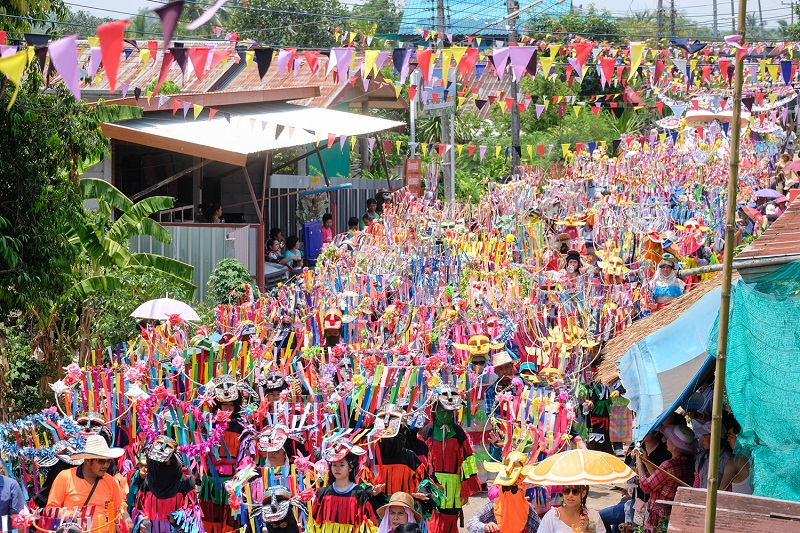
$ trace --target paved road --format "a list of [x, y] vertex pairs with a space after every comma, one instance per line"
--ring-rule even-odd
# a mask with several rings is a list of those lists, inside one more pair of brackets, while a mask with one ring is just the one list
[[[618, 503], [621, 497], [621, 493], [617, 491], [612, 491], [610, 486], [596, 486], [591, 489], [589, 495], [587, 503], [593, 509], [599, 510]], [[486, 492], [484, 492], [473, 496], [464, 510], [465, 521], [469, 519], [485, 505], [488, 500]], [[466, 528], [460, 528], [460, 531], [466, 533]]]

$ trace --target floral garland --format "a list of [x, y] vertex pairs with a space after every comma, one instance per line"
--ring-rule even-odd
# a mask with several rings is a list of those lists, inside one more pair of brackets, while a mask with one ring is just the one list
[[224, 411], [219, 411], [215, 414], [204, 412], [197, 406], [190, 402], [179, 400], [163, 387], [159, 385], [149, 397], [137, 399], [136, 406], [140, 431], [144, 433], [148, 444], [154, 442], [160, 435], [151, 422], [152, 414], [152, 409], [162, 402], [164, 407], [171, 407], [178, 406], [185, 412], [190, 413], [197, 421], [214, 421], [214, 427], [210, 436], [203, 442], [196, 444], [180, 445], [177, 450], [191, 457], [192, 456], [204, 455], [209, 453], [222, 442], [223, 436], [230, 420], [230, 414]]
[[40, 460], [49, 458], [53, 456], [52, 447], [21, 446], [15, 441], [14, 436], [34, 431], [37, 425], [48, 427], [57, 426], [63, 430], [66, 435], [74, 435], [66, 441], [78, 449], [83, 449], [84, 442], [82, 438], [78, 436], [80, 429], [73, 419], [59, 415], [54, 406], [39, 413], [10, 422], [0, 424], [0, 452], [12, 456]]

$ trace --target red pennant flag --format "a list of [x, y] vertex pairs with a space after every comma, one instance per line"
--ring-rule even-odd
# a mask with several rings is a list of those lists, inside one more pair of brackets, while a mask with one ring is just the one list
[[433, 50], [428, 49], [419, 51], [417, 53], [417, 57], [420, 70], [424, 79], [430, 83], [431, 68], [431, 59]]
[[392, 148], [392, 141], [388, 139], [384, 140], [383, 139], [382, 145], [383, 143], [384, 152], [387, 154], [391, 154]]
[[718, 62], [719, 63], [720, 73], [725, 81], [729, 81], [728, 72], [728, 67], [730, 63], [727, 59], [724, 59], [720, 58]]
[[702, 71], [702, 78], [705, 82], [710, 83], [711, 79], [710, 80], [711, 66], [709, 65], [705, 65], [701, 67]]
[[171, 52], [168, 50], [166, 50], [163, 58], [158, 81], [153, 94], [158, 94], [160, 88], [166, 79], [171, 65], [174, 59]]
[[727, 104], [727, 99], [721, 99], [720, 102], [721, 111], [724, 111]]
[[441, 157], [443, 157], [443, 156], [445, 145], [440, 143], [437, 147], [438, 151], [438, 155]]
[[521, 113], [525, 111], [525, 107], [524, 103], [517, 103], [517, 106]]
[[410, 85], [408, 89], [408, 94], [409, 100], [413, 100], [415, 97], [417, 93], [417, 89], [416, 85]]
[[151, 58], [153, 62], [154, 63], [155, 63], [157, 59], [158, 47], [158, 41], [156, 41], [150, 40], [152, 41], [148, 41], [147, 47], [150, 52]]
[[575, 149], [576, 153], [578, 153], [580, 152], [582, 147], [583, 147], [583, 143], [576, 143]]
[[509, 97], [506, 97], [505, 100], [506, 104], [506, 108], [510, 110], [513, 105], [513, 98]]
[[658, 112], [659, 115], [663, 115], [663, 107], [664, 103], [662, 101], [658, 101], [657, 103], [656, 101], [655, 107], [657, 108]]
[[182, 102], [176, 98], [173, 98], [173, 113], [172, 111], [173, 116], [175, 115], [177, 111], [180, 107]]
[[438, 99], [439, 95], [437, 92], [435, 92], [431, 94], [433, 103], [436, 103]]
[[623, 66], [618, 66], [616, 67], [616, 71], [617, 77], [620, 83], [624, 85], [626, 80], [624, 79], [623, 74], [626, 67], [625, 65], [621, 65]]
[[210, 121], [214, 116], [217, 113], [217, 109], [213, 108], [209, 108], [209, 115], [208, 120]]
[[331, 148], [336, 140], [336, 134], [332, 133], [328, 133], [327, 146], [329, 148]]
[[469, 145], [468, 148], [468, 156], [471, 157], [472, 157], [476, 148], [476, 146], [474, 145]]
[[695, 99], [694, 99], [690, 101], [692, 102], [691, 103], [694, 108], [695, 112], [699, 110], [699, 101]]
[[[231, 54], [232, 50], [215, 50], [213, 53], [210, 65], [208, 70], [212, 70]], [[238, 58], [238, 54], [236, 57]]]
[[601, 108], [594, 106], [590, 108], [596, 117], [597, 116], [598, 116]]
[[130, 24], [130, 20], [119, 20], [102, 24], [97, 28], [97, 32], [100, 43], [102, 59], [106, 74], [109, 80], [109, 84], [112, 91], [116, 90], [117, 75], [123, 50], [124, 30]]
[[471, 45], [473, 41], [474, 37], [472, 36], [467, 36], [468, 45], [469, 44]]
[[612, 58], [600, 58], [601, 68], [604, 77], [607, 83], [611, 83], [613, 77], [614, 67], [616, 60]]
[[316, 51], [303, 51], [302, 53], [312, 73], [316, 75], [319, 69], [319, 53]]
[[468, 48], [459, 62], [457, 67], [462, 76], [462, 79], [466, 79], [468, 75], [473, 69], [476, 62], [478, 58], [478, 52], [479, 52], [477, 48]]
[[209, 54], [212, 49], [205, 47], [193, 47], [195, 48], [190, 48], [188, 54], [194, 70], [199, 80], [203, 80], [205, 74], [205, 70]]
[[746, 55], [748, 51], [745, 47], [741, 49], [737, 50], [737, 61], [739, 62], [743, 61], [743, 60]]
[[758, 105], [761, 107], [763, 107], [764, 97], [764, 93], [760, 92], [761, 93], [757, 93], [756, 98], [757, 96]]
[[698, 127], [697, 129], [696, 127], [696, 132], [699, 137], [702, 137], [703, 135], [703, 129], [702, 127]]
[[537, 150], [540, 156], [540, 158], [543, 158], [544, 156], [544, 146], [543, 144], [539, 144], [538, 146], [537, 144]]

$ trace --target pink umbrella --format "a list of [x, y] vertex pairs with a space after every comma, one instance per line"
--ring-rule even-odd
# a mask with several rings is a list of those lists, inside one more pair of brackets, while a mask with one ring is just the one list
[[796, 171], [794, 172], [800, 171], [800, 160], [797, 160], [793, 161], [781, 169], [785, 172], [790, 171]]

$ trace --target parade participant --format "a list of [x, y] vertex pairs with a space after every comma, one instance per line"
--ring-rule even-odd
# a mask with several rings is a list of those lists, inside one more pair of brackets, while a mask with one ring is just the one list
[[[132, 530], [133, 524], [128, 514], [124, 511], [119, 486], [115, 479], [106, 472], [112, 461], [123, 455], [124, 451], [118, 448], [110, 448], [104, 438], [99, 435], [91, 435], [86, 438], [84, 450], [69, 457], [74, 461], [83, 460], [83, 463], [74, 468], [60, 472], [54, 481], [48, 499], [47, 508], [55, 510], [81, 508], [86, 508], [90, 510], [87, 514], [96, 524], [100, 517], [107, 522], [123, 520], [128, 528]], [[108, 503], [112, 503], [115, 516], [107, 516]]]
[[571, 238], [568, 233], [561, 233], [556, 236], [553, 249], [548, 251], [545, 256], [545, 266], [544, 270], [548, 270], [557, 271], [562, 269], [564, 265], [564, 261], [563, 257], [570, 251]]
[[241, 435], [244, 429], [238, 419], [243, 400], [239, 388], [247, 389], [231, 375], [225, 374], [215, 378], [206, 385], [205, 395], [214, 401], [213, 412], [222, 411], [228, 413], [229, 421], [218, 450], [218, 459], [212, 454], [208, 466], [216, 471], [217, 477], [210, 472], [200, 478], [199, 492], [200, 504], [203, 514], [203, 524], [207, 533], [218, 533], [232, 529], [235, 522], [227, 505], [228, 497], [223, 484], [232, 478], [236, 470]]
[[[728, 490], [735, 493], [744, 494], [753, 494], [753, 489], [751, 483], [751, 463], [748, 457], [742, 454], [737, 454], [727, 461], [719, 486], [723, 490]], [[726, 419], [728, 429], [726, 433], [727, 442], [731, 449], [735, 450], [737, 435], [741, 432], [741, 427], [735, 419], [731, 416]]]
[[398, 492], [411, 493], [416, 493], [420, 484], [425, 477], [424, 467], [414, 451], [406, 448], [407, 438], [407, 433], [402, 431], [404, 411], [398, 406], [394, 404], [384, 404], [378, 411], [375, 421], [375, 429], [379, 435], [378, 454], [376, 462], [375, 474], [371, 468], [365, 467], [361, 472], [361, 478], [374, 486], [385, 485], [384, 494], [391, 496]]
[[589, 490], [588, 486], [583, 485], [575, 486], [566, 486], [562, 487], [564, 502], [560, 507], [551, 508], [543, 517], [538, 529], [538, 533], [605, 533], [605, 527], [598, 511], [587, 507], [586, 503]]
[[161, 435], [151, 445], [147, 455], [147, 474], [136, 499], [136, 503], [131, 511], [132, 517], [138, 523], [143, 522], [148, 525], [149, 533], [170, 533], [173, 529], [170, 519], [171, 514], [181, 509], [194, 506], [197, 500], [194, 478], [183, 473], [183, 461], [177, 450], [178, 445], [174, 439]]
[[619, 285], [626, 282], [626, 276], [631, 270], [627, 267], [626, 267], [622, 258], [615, 255], [610, 255], [603, 260], [598, 262], [597, 265], [603, 270], [605, 283], [611, 285]]
[[659, 265], [653, 281], [653, 296], [656, 303], [652, 306], [652, 310], [658, 310], [673, 300], [683, 295], [685, 285], [683, 281], [678, 278], [675, 271], [677, 260], [672, 254], [665, 253]]
[[377, 509], [376, 514], [381, 520], [377, 533], [395, 533], [399, 525], [410, 523], [419, 524], [422, 519], [420, 513], [415, 510], [414, 498], [409, 494], [405, 492], [394, 492], [387, 504]]
[[495, 398], [499, 395], [508, 392], [516, 396], [518, 386], [514, 379], [516, 375], [515, 365], [516, 363], [507, 350], [502, 350], [494, 354], [492, 358], [493, 367], [493, 371], [497, 378], [496, 382], [488, 387], [485, 394], [485, 401], [487, 411], [501, 417], [502, 414], [495, 413], [496, 409], [495, 404]]
[[328, 483], [317, 491], [312, 508], [312, 519], [309, 524], [309, 533], [323, 533], [356, 532], [374, 527], [377, 522], [372, 508], [369, 504], [370, 492], [354, 482], [359, 463], [359, 456], [366, 454], [364, 450], [342, 438], [339, 442], [330, 446], [322, 452], [323, 459], [329, 464]]
[[260, 533], [300, 533], [300, 529], [293, 511], [292, 512], [293, 502], [291, 494], [288, 488], [281, 486], [275, 486], [265, 489], [261, 506], [255, 510], [255, 515], [257, 522], [261, 525]]
[[562, 276], [561, 278], [562, 282], [573, 282], [578, 279], [581, 274], [582, 265], [580, 253], [576, 250], [573, 249], [568, 251], [565, 257], [565, 264], [564, 268], [561, 272]]
[[[694, 464], [695, 436], [692, 430], [683, 425], [662, 427], [661, 432], [666, 440], [668, 450], [672, 455], [671, 459], [664, 462], [659, 468], [652, 467], [645, 461], [637, 460], [637, 469], [640, 481], [639, 486], [649, 497], [647, 506], [648, 512], [646, 530], [650, 532], [658, 530], [661, 520], [669, 518], [672, 506], [657, 502], [674, 500], [679, 484], [673, 477], [679, 479], [688, 486], [692, 484], [694, 477]], [[647, 454], [645, 450], [640, 457], [647, 459]]]
[[281, 398], [281, 392], [289, 387], [284, 374], [280, 372], [269, 372], [260, 383], [260, 385], [263, 395], [263, 399], [268, 402], [270, 402], [270, 412], [274, 412], [277, 405]]
[[462, 407], [462, 399], [456, 387], [445, 385], [440, 387], [437, 393], [433, 416], [434, 420], [423, 428], [421, 435], [430, 449], [429, 453], [431, 476], [442, 488], [444, 494], [437, 509], [433, 513], [429, 525], [429, 532], [434, 533], [458, 533], [457, 522], [462, 506], [468, 502], [468, 497], [482, 490], [477, 475], [477, 469], [469, 437], [455, 419], [456, 412]]
[[71, 455], [77, 453], [76, 449], [66, 441], [60, 441], [52, 447], [52, 456], [41, 460], [36, 460], [37, 468], [46, 469], [47, 472], [44, 480], [39, 487], [39, 491], [33, 496], [33, 502], [39, 507], [45, 507], [54, 481], [61, 472], [82, 464], [83, 460], [72, 460]]
[[126, 474], [129, 490], [126, 500], [128, 510], [133, 509], [139, 492], [146, 479], [147, 473], [147, 456], [140, 456], [137, 460], [136, 468], [131, 470]]
[[468, 521], [466, 526], [469, 533], [536, 533], [540, 526], [540, 520], [535, 508], [525, 497], [525, 483], [524, 478], [521, 474], [527, 462], [527, 455], [518, 451], [513, 451], [504, 459], [503, 463], [484, 463], [487, 471], [498, 472], [493, 484], [500, 489], [495, 500], [489, 502], [474, 516]]

